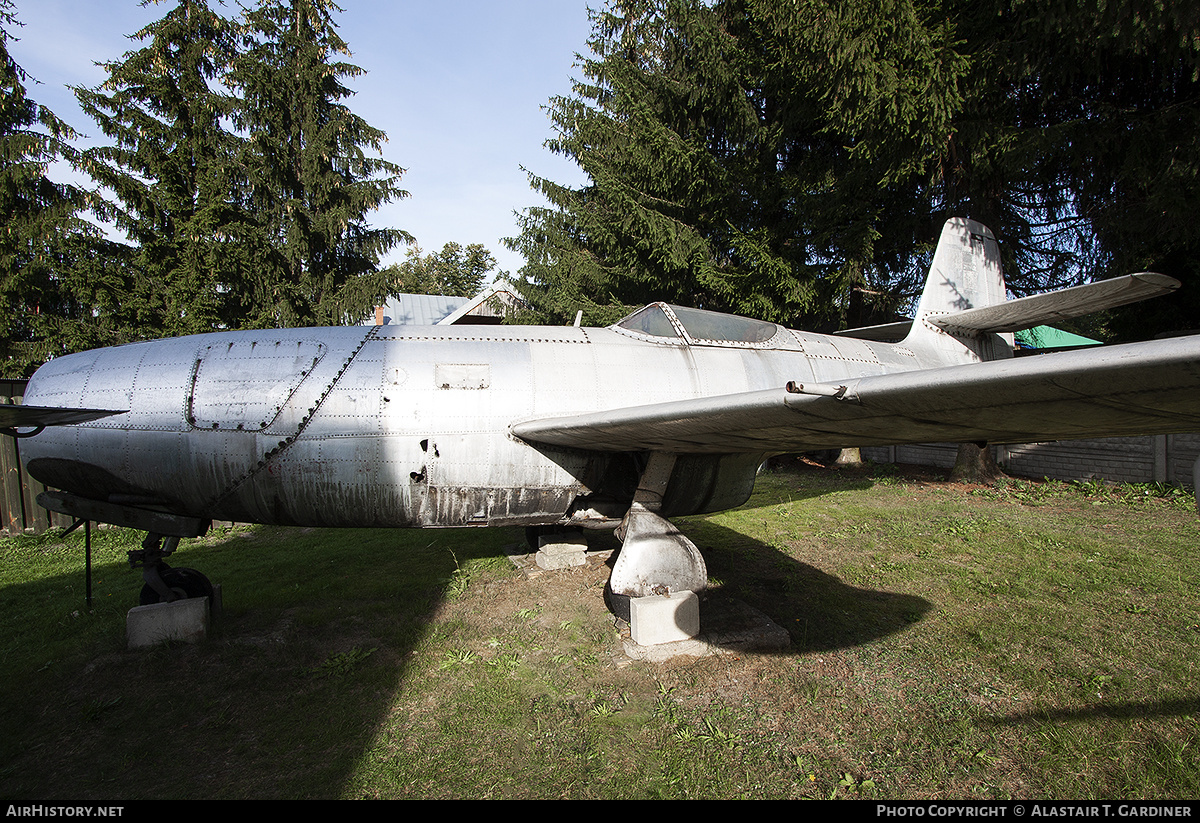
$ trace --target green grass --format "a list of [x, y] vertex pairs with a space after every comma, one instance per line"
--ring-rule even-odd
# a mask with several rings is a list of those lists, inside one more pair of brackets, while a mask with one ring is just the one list
[[762, 475], [752, 501], [736, 511], [678, 521], [706, 555], [714, 598], [733, 596], [765, 612], [792, 634], [785, 651], [633, 663], [623, 654], [621, 630], [603, 608], [604, 565], [525, 578], [502, 552], [522, 537], [516, 530], [381, 531], [248, 528], [187, 542], [171, 562], [201, 569], [224, 588], [225, 617], [209, 642], [133, 652], [124, 649], [124, 617], [142, 583], [124, 556], [141, 538], [119, 530], [94, 531], [95, 607], [83, 607], [82, 535], [5, 539], [0, 552], [0, 797], [79, 800], [234, 797], [458, 797], [1168, 798], [1200, 795], [1199, 595], [1200, 527], [1185, 495], [1167, 487], [1012, 481], [990, 488], [951, 485], [920, 475], [801, 469]]

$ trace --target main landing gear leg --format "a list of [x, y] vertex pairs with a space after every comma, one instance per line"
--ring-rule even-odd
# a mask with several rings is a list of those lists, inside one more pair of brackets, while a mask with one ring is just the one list
[[145, 583], [140, 594], [139, 603], [145, 605], [197, 597], [213, 598], [214, 589], [207, 577], [194, 569], [171, 567], [163, 560], [175, 551], [180, 537], [162, 535], [150, 532], [142, 543], [143, 549], [128, 552], [130, 564], [133, 568], [141, 567]]
[[616, 616], [628, 621], [630, 616], [630, 599], [688, 591], [700, 593], [707, 588], [707, 571], [703, 558], [696, 546], [673, 525], [658, 513], [677, 456], [670, 453], [653, 453], [644, 472], [632, 505], [616, 532], [622, 541], [622, 547], [611, 574], [607, 592], [610, 608]]

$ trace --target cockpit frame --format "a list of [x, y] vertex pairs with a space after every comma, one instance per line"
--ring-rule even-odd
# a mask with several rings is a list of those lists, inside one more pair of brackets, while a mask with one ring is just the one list
[[774, 323], [706, 310], [681, 307], [657, 301], [637, 310], [610, 327], [617, 332], [658, 342], [700, 346], [714, 346], [765, 349], [775, 348], [778, 337], [786, 330]]

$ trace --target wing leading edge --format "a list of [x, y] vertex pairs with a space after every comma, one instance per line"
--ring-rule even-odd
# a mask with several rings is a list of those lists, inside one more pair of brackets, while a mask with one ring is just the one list
[[510, 429], [515, 436], [534, 443], [602, 451], [662, 450], [681, 453], [790, 452], [831, 448], [928, 442], [972, 442], [1015, 443], [1078, 438], [1153, 434], [1200, 430], [1200, 340], [1198, 336], [1023, 358], [857, 378], [838, 386], [796, 386], [516, 422]]

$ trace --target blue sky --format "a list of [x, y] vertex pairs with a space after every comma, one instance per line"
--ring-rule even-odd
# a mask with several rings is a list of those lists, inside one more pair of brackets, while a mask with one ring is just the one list
[[[500, 260], [500, 268], [515, 274], [523, 260], [502, 247], [499, 239], [517, 233], [513, 212], [543, 202], [531, 188], [521, 166], [558, 182], [576, 184], [585, 179], [577, 166], [548, 152], [542, 145], [553, 133], [543, 108], [552, 96], [570, 93], [571, 79], [578, 76], [576, 54], [585, 54], [590, 25], [586, 0], [396, 0], [342, 0], [337, 29], [353, 52], [350, 61], [368, 72], [349, 83], [356, 93], [348, 105], [371, 124], [389, 135], [382, 156], [407, 170], [400, 184], [412, 196], [379, 209], [371, 218], [373, 224], [404, 229], [414, 236], [424, 252], [439, 251], [445, 242], [482, 243]], [[31, 96], [88, 137], [102, 142], [98, 127], [82, 114], [66, 85], [98, 86], [107, 76], [96, 63], [116, 60], [139, 45], [127, 37], [174, 8], [172, 1], [143, 7], [135, 0], [15, 0], [19, 27], [9, 52], [36, 83], [29, 86]], [[383, 262], [402, 261], [405, 249], [397, 247]], [[224, 15], [235, 16], [237, 5], [227, 2]]]

